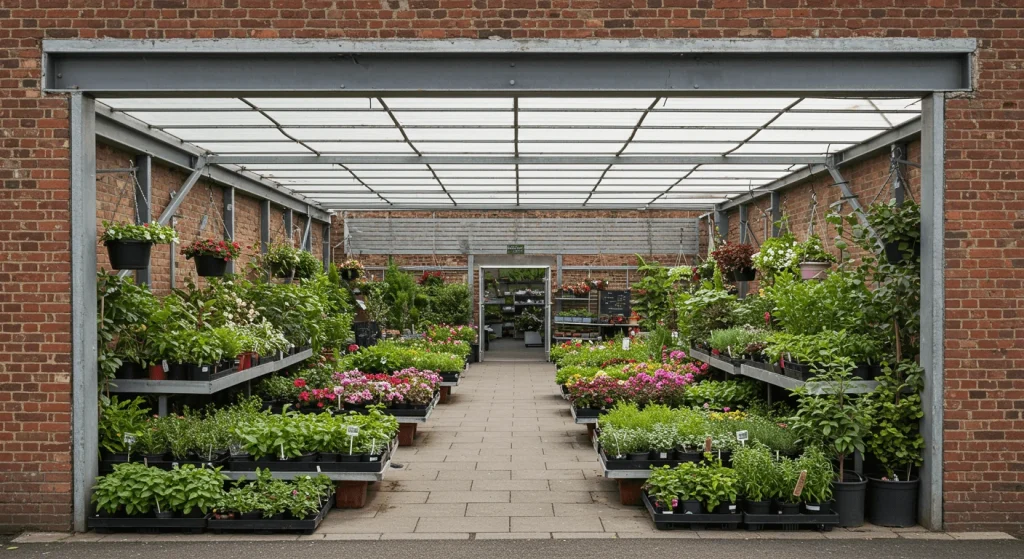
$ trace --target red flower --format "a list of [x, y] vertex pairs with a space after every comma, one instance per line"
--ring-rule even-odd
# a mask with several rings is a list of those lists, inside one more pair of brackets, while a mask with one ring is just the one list
[[347, 349], [350, 353], [355, 352], [359, 350], [359, 346], [356, 344], [350, 344]]
[[305, 380], [301, 378], [297, 378], [294, 382], [294, 386], [298, 388], [302, 388], [306, 386], [306, 382]]

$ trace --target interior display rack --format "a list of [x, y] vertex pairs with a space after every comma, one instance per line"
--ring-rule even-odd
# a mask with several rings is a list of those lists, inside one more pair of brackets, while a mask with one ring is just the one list
[[[554, 299], [556, 306], [552, 322], [552, 339], [557, 342], [570, 340], [593, 341], [599, 341], [608, 336], [614, 336], [619, 329], [629, 327], [628, 318], [628, 312], [622, 318], [623, 322], [612, 322], [602, 321], [602, 297], [609, 293], [624, 293], [628, 302], [630, 291], [614, 292], [593, 289], [585, 296], [578, 296], [562, 291]], [[563, 317], [562, 312], [584, 310], [588, 312], [591, 316], [583, 317]]]
[[496, 278], [489, 281], [484, 294], [485, 313], [487, 308], [498, 308], [501, 316], [501, 330], [493, 328], [497, 323], [485, 319], [485, 324], [489, 324], [499, 337], [506, 337], [505, 331], [509, 331], [512, 337], [518, 337], [521, 332], [517, 332], [515, 328], [515, 318], [527, 309], [541, 309], [541, 317], [547, 305], [544, 279], [536, 280], [513, 281], [507, 278]]

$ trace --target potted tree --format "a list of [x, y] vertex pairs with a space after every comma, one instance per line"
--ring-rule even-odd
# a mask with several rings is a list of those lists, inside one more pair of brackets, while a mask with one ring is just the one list
[[169, 244], [178, 242], [178, 236], [174, 229], [155, 222], [138, 225], [126, 223], [103, 221], [104, 231], [100, 239], [106, 246], [112, 268], [122, 270], [133, 270], [146, 269], [149, 265], [151, 248], [155, 244]]
[[826, 363], [816, 367], [815, 388], [813, 392], [805, 385], [794, 390], [799, 401], [796, 415], [791, 419], [792, 428], [805, 444], [819, 444], [838, 461], [838, 475], [833, 481], [834, 492], [840, 527], [854, 527], [863, 525], [865, 497], [867, 482], [860, 474], [845, 470], [845, 459], [857, 452], [864, 453], [865, 447], [864, 439], [870, 429], [870, 417], [864, 399], [847, 393], [855, 366], [851, 359], [833, 354], [824, 357]]
[[811, 235], [806, 241], [797, 245], [796, 250], [799, 257], [801, 276], [802, 280], [823, 279], [831, 268], [832, 264], [836, 261], [836, 257], [827, 251], [818, 235]]
[[235, 241], [225, 240], [204, 239], [197, 240], [182, 248], [182, 254], [188, 259], [194, 259], [198, 277], [216, 277], [225, 275], [228, 262], [237, 259], [241, 252], [241, 245]]
[[881, 477], [868, 477], [868, 518], [873, 524], [895, 527], [916, 526], [919, 480], [913, 471], [922, 465], [923, 438], [919, 430], [919, 421], [924, 415], [920, 395], [923, 385], [923, 369], [912, 360], [904, 360], [894, 368], [887, 363], [882, 366], [883, 374], [877, 378], [878, 387], [867, 397], [874, 423], [866, 442], [867, 448], [883, 469]]
[[756, 253], [754, 247], [747, 243], [726, 243], [721, 245], [710, 255], [721, 271], [723, 276], [734, 281], [751, 281], [755, 279], [756, 270], [753, 266], [752, 256]]

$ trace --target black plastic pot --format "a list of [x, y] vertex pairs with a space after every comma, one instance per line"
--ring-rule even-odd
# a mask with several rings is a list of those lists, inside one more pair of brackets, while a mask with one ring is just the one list
[[855, 368], [853, 372], [853, 376], [860, 379], [866, 380], [870, 380], [873, 378], [872, 373], [871, 364], [864, 362], [860, 363], [857, 363]]
[[227, 260], [207, 255], [196, 255], [194, 258], [197, 274], [198, 276], [207, 277], [215, 277], [225, 275], [227, 268]]
[[839, 516], [839, 527], [858, 527], [864, 524], [864, 515], [867, 480], [855, 473], [847, 471], [842, 482], [837, 481], [833, 483], [835, 503], [835, 509]]
[[214, 365], [204, 365], [188, 364], [188, 379], [192, 381], [211, 381], [214, 373]]
[[701, 514], [703, 510], [701, 502], [696, 500], [684, 500], [679, 502], [679, 512], [686, 514]]
[[338, 462], [345, 462], [349, 463], [354, 462], [360, 462], [360, 454], [338, 454]]
[[753, 281], [756, 276], [756, 268], [748, 267], [732, 272], [731, 275], [733, 281]]
[[738, 505], [734, 502], [723, 502], [716, 506], [713, 512], [715, 514], [739, 514], [740, 512]]
[[470, 363], [475, 363], [479, 362], [479, 355], [480, 347], [478, 343], [472, 343], [471, 346]]
[[804, 514], [814, 515], [827, 514], [831, 513], [831, 502], [809, 502], [801, 504], [801, 512]]
[[124, 361], [115, 373], [115, 378], [127, 380], [132, 379], [138, 379], [147, 378], [147, 374], [145, 368], [140, 364]]
[[162, 511], [160, 512], [155, 512], [155, 518], [165, 520], [174, 518], [174, 511]]
[[800, 514], [801, 507], [799, 503], [775, 502], [776, 508], [779, 514], [787, 515]]
[[649, 460], [649, 452], [632, 452], [628, 453], [629, 459], [635, 461], [645, 461]]
[[240, 513], [238, 517], [240, 521], [241, 520], [259, 520], [262, 516], [262, 511], [251, 511], [244, 513]]
[[189, 365], [178, 363], [173, 363], [169, 365], [169, 369], [166, 375], [166, 380], [189, 380]]
[[123, 240], [106, 241], [105, 244], [107, 248], [109, 260], [112, 268], [120, 270], [136, 270], [145, 269], [149, 266], [151, 249], [154, 243], [145, 241]]
[[305, 453], [296, 458], [296, 462], [315, 462], [317, 458], [317, 453]]
[[697, 463], [701, 461], [703, 457], [702, 453], [697, 451], [692, 451], [676, 449], [676, 459], [682, 462], [690, 462]]
[[675, 450], [661, 451], [654, 450], [649, 453], [649, 460], [671, 460], [675, 459], [676, 454]]
[[917, 507], [919, 488], [919, 479], [913, 478], [909, 481], [888, 481], [869, 477], [867, 501], [868, 517], [873, 524], [889, 527], [908, 527], [917, 525]]
[[771, 508], [771, 501], [753, 501], [747, 500], [745, 503], [745, 511], [749, 514], [770, 514]]
[[351, 281], [359, 277], [359, 271], [355, 269], [345, 269], [343, 268], [338, 270], [340, 278], [346, 281]]

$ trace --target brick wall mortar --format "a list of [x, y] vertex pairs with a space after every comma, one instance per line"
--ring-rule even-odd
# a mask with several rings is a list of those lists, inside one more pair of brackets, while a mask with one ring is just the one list
[[[0, 485], [15, 481], [10, 470], [37, 475], [52, 464], [69, 464], [70, 319], [68, 105], [65, 97], [40, 95], [42, 38], [311, 38], [383, 39], [394, 38], [702, 38], [973, 37], [979, 41], [976, 92], [946, 102], [946, 337], [945, 524], [952, 529], [1023, 530], [1021, 510], [1007, 511], [1006, 503], [1024, 502], [1024, 471], [999, 469], [1024, 462], [1021, 391], [1024, 387], [1024, 311], [1024, 139], [1024, 87], [1023, 8], [1013, 3], [938, 1], [928, 3], [891, 0], [818, 2], [803, 0], [696, 0], [668, 3], [663, 0], [619, 0], [595, 3], [560, 0], [444, 0], [408, 3], [393, 0], [371, 3], [295, 0], [244, 2], [233, 0], [141, 0], [136, 3], [9, 0], [0, 5], [0, 182], [0, 363], [0, 385], [12, 387], [0, 393], [0, 414], [33, 413], [41, 398], [60, 407], [40, 423], [3, 424], [0, 455], [45, 431], [56, 446], [21, 462], [0, 461]], [[22, 492], [0, 491], [0, 525], [65, 530], [70, 524], [70, 474], [65, 470], [49, 482], [24, 482]]]

